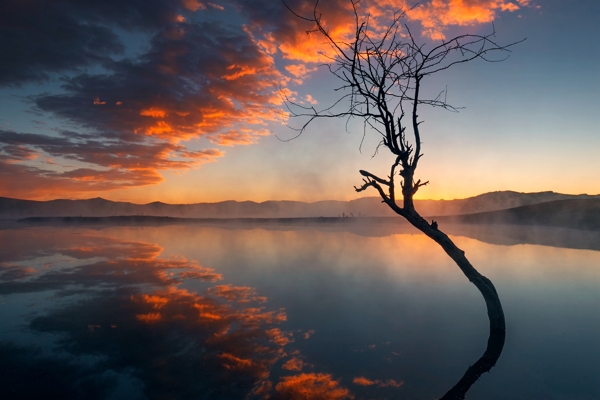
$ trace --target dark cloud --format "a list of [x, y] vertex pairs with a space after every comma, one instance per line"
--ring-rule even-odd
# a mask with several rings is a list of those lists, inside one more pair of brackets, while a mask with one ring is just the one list
[[4, 264], [0, 266], [0, 281], [14, 281], [29, 277], [30, 276], [35, 273], [35, 270], [31, 268], [15, 265], [17, 266], [13, 266], [9, 264]]
[[66, 0], [61, 1], [43, 0], [8, 0], [0, 3], [0, 51], [3, 57], [0, 67], [0, 85], [17, 85], [31, 81], [47, 80], [52, 74], [70, 71], [76, 71], [83, 67], [110, 62], [110, 57], [122, 54], [126, 48], [113, 28], [129, 31], [152, 32], [176, 20], [178, 11], [182, 6], [178, 1], [150, 0], [107, 0], [103, 1], [91, 0]]
[[82, 74], [66, 80], [63, 87], [68, 93], [59, 95], [43, 95], [36, 98], [35, 102], [39, 109], [55, 114], [83, 126], [103, 131], [134, 132], [141, 135], [149, 135], [172, 140], [180, 140], [220, 131], [225, 127], [251, 125], [278, 118], [267, 106], [278, 101], [276, 82], [281, 81], [282, 77], [273, 64], [272, 59], [263, 54], [246, 33], [233, 31], [213, 23], [190, 24], [182, 23], [176, 26], [169, 27], [155, 34], [149, 51], [139, 59], [134, 61], [127, 59], [110, 64], [109, 73], [96, 75]]
[[81, 67], [106, 61], [110, 55], [119, 54], [124, 51], [124, 46], [111, 30], [103, 26], [86, 23], [70, 12], [68, 4], [46, 1], [8, 1], [0, 3], [0, 52], [3, 56], [0, 65], [0, 85], [17, 85], [30, 81], [47, 80], [53, 72], [74, 71]]
[[[14, 196], [48, 195], [53, 193], [102, 191], [161, 183], [163, 179], [158, 171], [170, 169], [186, 169], [212, 161], [224, 154], [217, 149], [190, 151], [183, 145], [166, 141], [155, 141], [141, 140], [133, 135], [130, 140], [104, 138], [97, 136], [65, 132], [59, 137], [36, 134], [27, 134], [8, 131], [0, 131], [0, 186], [8, 193]], [[46, 160], [42, 167], [31, 165], [23, 165], [18, 161], [32, 161], [41, 154], [87, 164], [91, 167], [83, 167], [63, 169], [49, 169], [46, 165], [55, 165], [54, 161]], [[25, 179], [15, 179], [15, 177], [28, 177]]]
[[7, 160], [20, 161], [20, 160], [31, 159], [36, 158], [36, 152], [30, 148], [22, 145], [5, 144], [0, 147], [0, 149], [5, 155]]
[[[110, 190], [158, 183], [164, 180], [158, 171], [191, 168], [224, 155], [217, 149], [189, 150], [181, 142], [207, 135], [212, 142], [226, 146], [254, 143], [268, 132], [264, 125], [280, 118], [272, 108], [279, 103], [278, 86], [285, 85], [285, 77], [277, 70], [273, 61], [240, 26], [211, 22], [197, 22], [199, 13], [206, 13], [208, 3], [187, 0], [181, 2], [159, 1], [119, 1], [9, 2], [4, 4], [0, 19], [1, 50], [8, 55], [0, 67], [0, 85], [16, 85], [30, 81], [43, 80], [54, 74], [60, 75], [61, 91], [30, 96], [35, 112], [48, 113], [71, 125], [54, 136], [0, 131], [0, 177], [4, 194], [13, 196], [38, 197], [42, 194]], [[122, 31], [142, 33], [147, 41], [146, 52], [133, 59], [125, 54], [120, 35]], [[70, 160], [88, 164], [77, 167], [68, 165]], [[102, 66], [93, 72], [85, 66]], [[10, 183], [17, 175], [24, 178]], [[208, 9], [220, 10], [215, 4]], [[114, 58], [119, 53], [127, 57]]]
[[221, 155], [217, 150], [191, 151], [187, 150], [185, 146], [168, 142], [138, 142], [119, 140], [105, 140], [84, 135], [61, 137], [54, 137], [37, 134], [26, 134], [7, 131], [0, 131], [0, 151], [16, 156], [21, 155], [25, 158], [31, 158], [32, 148], [40, 150], [52, 156], [93, 164], [103, 167], [130, 170], [146, 168], [161, 169], [169, 169], [186, 168], [199, 161], [205, 161], [212, 157], [217, 157]]
[[[66, 194], [96, 192], [161, 183], [165, 179], [155, 170], [150, 169], [140, 170], [109, 170], [105, 171], [83, 168], [62, 172], [4, 161], [0, 161], [0, 187], [2, 187], [2, 194], [8, 194], [15, 197], [60, 197]], [[46, 164], [53, 164], [52, 160]]]

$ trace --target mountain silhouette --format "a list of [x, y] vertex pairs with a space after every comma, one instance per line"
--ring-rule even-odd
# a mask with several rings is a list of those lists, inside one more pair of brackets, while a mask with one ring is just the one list
[[[259, 203], [251, 201], [226, 201], [213, 203], [171, 204], [156, 202], [145, 204], [137, 204], [126, 202], [116, 202], [99, 198], [83, 200], [72, 200], [62, 199], [47, 201], [24, 200], [0, 197], [0, 219], [17, 219], [31, 217], [63, 217], [70, 216], [99, 217], [133, 215], [160, 216], [184, 218], [292, 218], [353, 216], [357, 217], [364, 216], [377, 217], [397, 216], [376, 197], [367, 197], [349, 201], [322, 201], [311, 203], [295, 201], [267, 201]], [[522, 193], [510, 191], [498, 191], [463, 199], [449, 200], [416, 200], [416, 207], [423, 216], [442, 216], [468, 214], [501, 210], [559, 200], [600, 198], [600, 196], [576, 195], [569, 195], [551, 192], [529, 193]]]

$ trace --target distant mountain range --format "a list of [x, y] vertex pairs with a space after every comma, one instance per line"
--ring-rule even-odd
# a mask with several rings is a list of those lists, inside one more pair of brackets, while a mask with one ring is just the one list
[[[24, 200], [0, 197], [0, 219], [17, 219], [31, 217], [61, 217], [72, 216], [95, 217], [138, 215], [186, 218], [285, 218], [330, 217], [345, 216], [362, 217], [397, 216], [377, 197], [367, 197], [349, 201], [323, 201], [311, 203], [292, 201], [268, 201], [260, 203], [249, 201], [228, 201], [213, 203], [179, 204], [169, 204], [157, 202], [142, 205], [125, 202], [115, 202], [99, 198], [84, 200], [64, 200], [40, 201]], [[464, 199], [450, 200], [417, 200], [415, 206], [423, 216], [446, 216], [487, 212], [562, 200], [583, 200], [600, 199], [600, 195], [569, 195], [551, 192], [523, 193], [508, 191], [498, 191]]]
[[591, 199], [577, 199], [559, 200], [517, 207], [504, 210], [477, 213], [473, 214], [441, 217], [441, 221], [472, 224], [483, 224], [529, 225], [578, 229], [587, 230], [600, 230], [600, 198]]

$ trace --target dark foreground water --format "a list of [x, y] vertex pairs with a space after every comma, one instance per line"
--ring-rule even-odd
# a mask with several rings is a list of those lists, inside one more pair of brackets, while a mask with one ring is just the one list
[[[9, 399], [437, 399], [449, 390], [481, 355], [487, 342], [488, 322], [482, 296], [433, 242], [407, 227], [391, 231], [327, 226], [210, 227], [195, 225], [162, 226], [76, 227], [6, 227], [0, 230], [0, 398]], [[448, 229], [475, 266], [495, 283], [503, 303], [507, 321], [507, 341], [497, 365], [470, 389], [466, 399], [600, 399], [600, 255], [597, 234], [554, 230], [529, 232], [466, 227]]]

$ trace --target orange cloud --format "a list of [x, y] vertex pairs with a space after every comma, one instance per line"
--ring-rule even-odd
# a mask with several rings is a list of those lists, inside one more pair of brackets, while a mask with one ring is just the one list
[[[274, 34], [270, 32], [265, 35], [255, 35], [259, 38], [258, 42], [265, 48], [272, 50], [276, 47], [285, 59], [310, 63], [322, 63], [327, 62], [337, 53], [331, 45], [319, 32], [310, 32], [315, 28], [308, 23], [288, 13], [286, 23], [289, 27], [285, 31]], [[337, 41], [348, 40], [354, 34], [353, 15], [351, 2], [340, 0], [332, 0], [319, 3], [318, 12], [321, 16], [321, 22], [332, 38]], [[293, 11], [300, 15], [313, 17], [314, 2], [304, 1], [296, 4]], [[312, 69], [291, 66], [288, 70], [299, 79]]]
[[163, 118], [167, 115], [165, 111], [163, 110], [151, 108], [150, 109], [142, 110], [140, 111], [140, 115], [145, 116], [147, 116], [155, 118]]
[[444, 31], [447, 26], [471, 26], [479, 24], [489, 23], [493, 21], [498, 11], [507, 11], [512, 12], [517, 10], [521, 7], [513, 2], [501, 0], [433, 0], [429, 2], [421, 4], [407, 12], [408, 19], [420, 22], [423, 27], [423, 34], [434, 39], [440, 39], [444, 38]]
[[226, 132], [208, 136], [209, 140], [213, 143], [218, 144], [223, 146], [246, 145], [254, 144], [258, 141], [260, 137], [267, 136], [271, 133], [265, 129], [257, 130], [253, 130], [245, 128], [240, 128], [239, 130]]
[[[148, 135], [171, 135], [174, 131], [173, 127], [166, 122], [164, 121], [157, 121], [154, 125], [146, 127], [147, 128], [143, 131]], [[139, 130], [134, 131], [137, 133], [138, 131]]]
[[203, 10], [206, 9], [206, 5], [203, 3], [197, 0], [183, 0], [182, 2], [185, 8], [186, 8], [191, 11]]
[[354, 383], [361, 386], [370, 386], [375, 384], [377, 382], [368, 379], [362, 376], [361, 376], [353, 379], [353, 383]]
[[178, 274], [178, 278], [183, 279], [198, 279], [205, 282], [215, 282], [223, 279], [222, 274], [216, 273], [214, 269], [197, 266], [197, 267], [190, 271], [183, 272]]
[[[253, 322], [254, 323], [275, 323], [287, 321], [287, 317], [284, 311], [274, 312], [276, 311], [265, 312], [260, 308], [247, 308], [243, 310], [245, 320], [249, 323]], [[271, 331], [274, 340], [277, 339], [277, 331]]]
[[139, 314], [135, 316], [138, 320], [150, 323], [158, 321], [162, 318], [160, 313], [149, 313], [145, 314]]
[[398, 382], [394, 380], [388, 380], [384, 382], [382, 382], [380, 383], [380, 387], [393, 387], [397, 388], [402, 386], [404, 383], [403, 381], [399, 382]]
[[267, 331], [265, 332], [269, 335], [271, 342], [276, 344], [280, 346], [284, 346], [291, 342], [290, 337], [289, 339], [290, 334], [282, 332], [279, 328], [274, 328]]
[[255, 299], [256, 293], [253, 288], [247, 287], [235, 286], [229, 285], [221, 285], [213, 287], [209, 289], [209, 293], [212, 295], [224, 298], [229, 301], [235, 301], [238, 303], [247, 303]]
[[304, 64], [292, 64], [285, 66], [285, 69], [292, 75], [298, 78], [300, 78], [304, 77], [310, 73], [316, 71], [317, 69], [316, 67], [312, 67], [312, 68]]
[[239, 66], [234, 64], [227, 67], [226, 70], [231, 72], [222, 76], [222, 77], [228, 81], [237, 79], [245, 75], [252, 74], [257, 74], [257, 69], [247, 66]]
[[304, 365], [303, 361], [299, 358], [297, 357], [293, 357], [293, 358], [287, 361], [282, 367], [283, 369], [293, 371], [301, 371]]
[[142, 295], [143, 300], [148, 304], [152, 304], [154, 308], [159, 309], [164, 307], [164, 306], [168, 301], [168, 300], [164, 298], [159, 296], [151, 295], [143, 294], [145, 295]]
[[[513, 12], [522, 7], [529, 6], [529, 0], [432, 0], [421, 2], [405, 0], [364, 0], [357, 3], [357, 11], [362, 21], [369, 17], [369, 30], [373, 36], [382, 33], [396, 11], [405, 10], [407, 19], [419, 23], [422, 28], [422, 34], [435, 40], [443, 39], [445, 30], [451, 26], [470, 26], [492, 22], [499, 12]], [[274, 31], [262, 30], [262, 25], [253, 26], [249, 28], [255, 41], [267, 54], [275, 54], [278, 50], [285, 59], [299, 61], [306, 64], [292, 64], [285, 67], [288, 73], [297, 78], [302, 79], [314, 69], [306, 66], [329, 61], [336, 53], [327, 40], [308, 23], [288, 13], [285, 27]], [[317, 11], [323, 26], [333, 40], [339, 43], [350, 43], [355, 32], [354, 14], [349, 1], [332, 0], [320, 3]], [[290, 2], [295, 13], [309, 18], [313, 17], [314, 2], [306, 1]]]
[[371, 380], [363, 376], [353, 378], [353, 383], [360, 386], [370, 386], [377, 385], [377, 387], [393, 387], [397, 388], [402, 386], [405, 382], [398, 382], [391, 379], [386, 381], [378, 380]]
[[[0, 137], [0, 195], [16, 197], [43, 198], [65, 196], [72, 197], [74, 193], [96, 192], [138, 186], [157, 184], [165, 180], [158, 171], [170, 169], [190, 169], [215, 160], [224, 155], [222, 151], [215, 149], [190, 151], [183, 145], [165, 142], [148, 145], [137, 143], [118, 144], [110, 141], [104, 142], [89, 138], [66, 139], [32, 134], [19, 134], [12, 132], [4, 132]], [[58, 158], [64, 160], [76, 160], [93, 166], [96, 168], [78, 168], [63, 166], [55, 161]], [[40, 168], [40, 163], [33, 162], [39, 152], [47, 153], [53, 161], [43, 163], [44, 166], [58, 166], [51, 169]], [[28, 179], [14, 179], [20, 176]]]
[[307, 102], [312, 105], [318, 104], [318, 101], [315, 99], [309, 94], [308, 93], [305, 97], [306, 101]]
[[299, 375], [283, 377], [281, 382], [276, 385], [276, 391], [285, 398], [290, 398], [298, 400], [315, 400], [313, 399], [328, 400], [355, 399], [347, 388], [340, 386], [339, 382], [333, 379], [331, 374], [317, 373], [304, 373]]
[[251, 359], [244, 359], [240, 358], [228, 353], [222, 353], [219, 357], [225, 360], [224, 366], [229, 369], [246, 369], [252, 367], [253, 363]]

